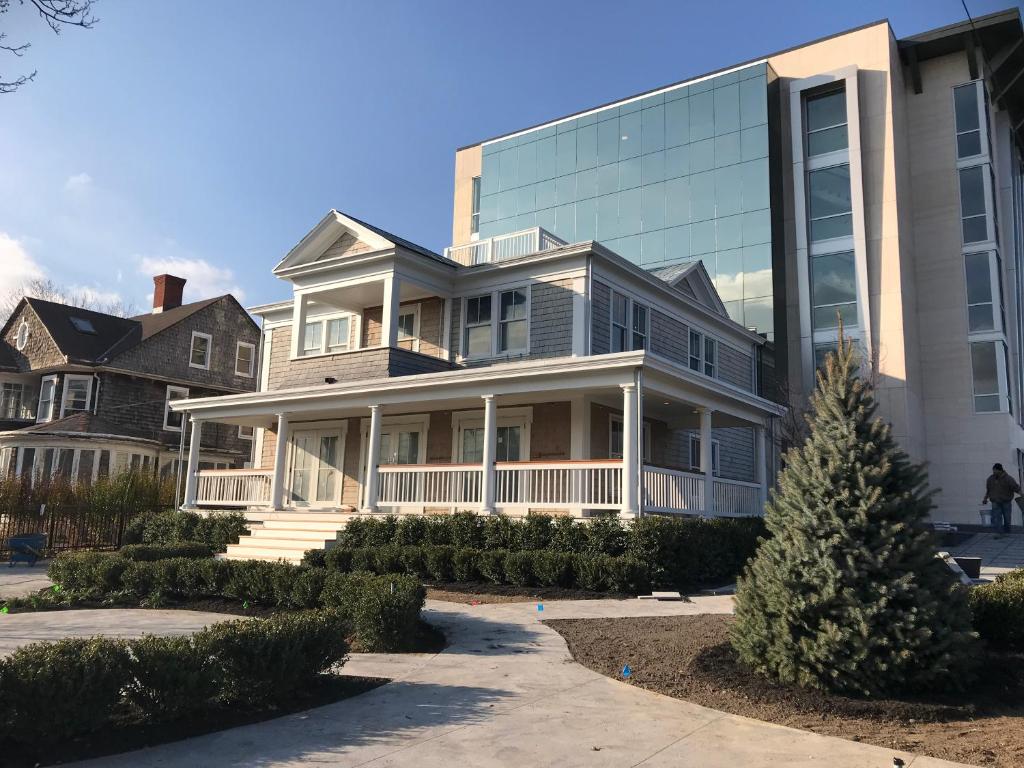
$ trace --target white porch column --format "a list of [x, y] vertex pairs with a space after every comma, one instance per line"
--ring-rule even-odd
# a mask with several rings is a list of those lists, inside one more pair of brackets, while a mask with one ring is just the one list
[[765, 428], [761, 425], [755, 425], [754, 430], [754, 454], [755, 468], [754, 481], [760, 486], [759, 495], [759, 513], [763, 513], [763, 508], [768, 498], [766, 441]]
[[303, 337], [305, 328], [308, 306], [308, 296], [301, 294], [296, 296], [293, 305], [293, 313], [291, 343], [291, 357], [298, 357], [302, 348], [304, 341]]
[[400, 279], [396, 276], [389, 276], [383, 280], [383, 294], [381, 346], [392, 347], [397, 346], [398, 321], [400, 289]]
[[371, 416], [367, 446], [367, 462], [364, 507], [362, 511], [368, 513], [377, 512], [377, 505], [379, 482], [379, 474], [378, 469], [381, 438], [381, 420], [380, 405], [370, 405]]
[[495, 488], [496, 474], [495, 467], [497, 440], [496, 403], [493, 395], [484, 395], [484, 440], [482, 460], [482, 474], [481, 497], [482, 502], [481, 513], [486, 514], [493, 514], [495, 510]]
[[276, 511], [284, 508], [284, 498], [287, 457], [287, 446], [289, 439], [289, 427], [287, 415], [283, 413], [278, 414], [276, 433], [275, 456], [271, 486], [271, 505]]
[[700, 408], [700, 446], [701, 450], [700, 463], [701, 470], [704, 476], [704, 515], [713, 516], [715, 509], [712, 439], [712, 410], [707, 408]]
[[622, 504], [621, 515], [629, 517], [636, 516], [639, 510], [638, 485], [640, 449], [638, 442], [638, 392], [635, 384], [623, 384], [623, 452]]
[[195, 506], [197, 487], [197, 473], [201, 449], [201, 443], [202, 421], [191, 417], [191, 429], [183, 505], [187, 509]]

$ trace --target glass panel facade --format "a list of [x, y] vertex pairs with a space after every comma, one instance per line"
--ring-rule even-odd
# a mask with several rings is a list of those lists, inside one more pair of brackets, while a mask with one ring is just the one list
[[982, 154], [978, 96], [979, 83], [971, 83], [954, 88], [954, 107], [957, 137], [957, 158], [973, 157]]
[[807, 98], [805, 103], [806, 118], [807, 155], [812, 156], [848, 148], [846, 101], [845, 90], [835, 90]]
[[848, 328], [857, 325], [856, 306], [856, 276], [854, 252], [848, 251], [811, 257], [811, 289], [813, 330], [821, 330], [837, 328], [841, 318], [844, 327]]
[[987, 210], [985, 196], [984, 180], [985, 166], [973, 166], [959, 170], [963, 243], [968, 243], [986, 241], [988, 236]]
[[989, 252], [965, 254], [965, 261], [968, 315], [968, 328], [970, 332], [989, 331], [994, 330], [995, 324], [994, 305]]
[[976, 412], [992, 412], [1001, 410], [1000, 378], [998, 368], [997, 345], [999, 341], [971, 342], [971, 352], [975, 408]]
[[817, 241], [852, 235], [852, 229], [850, 173], [849, 166], [845, 164], [812, 171], [808, 174], [809, 188], [809, 210], [811, 241]]
[[772, 301], [768, 107], [768, 82], [775, 77], [763, 63], [698, 82], [676, 86], [660, 93], [484, 145], [480, 192], [479, 236], [485, 238], [539, 225], [571, 243], [593, 238], [642, 267], [653, 269], [701, 258], [717, 287], [730, 291], [729, 311], [735, 320], [772, 336], [772, 313], [762, 309]]

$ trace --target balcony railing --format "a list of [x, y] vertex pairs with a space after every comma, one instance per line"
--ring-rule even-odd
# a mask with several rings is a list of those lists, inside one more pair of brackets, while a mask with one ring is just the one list
[[622, 505], [622, 461], [571, 461], [567, 462], [513, 462], [496, 464], [495, 505], [499, 511], [517, 511], [556, 509], [578, 514], [585, 510], [619, 510]]
[[206, 506], [231, 506], [244, 507], [269, 505], [271, 498], [270, 492], [273, 470], [266, 470], [241, 469], [243, 470], [201, 470], [197, 472], [196, 504]]
[[648, 511], [666, 513], [680, 513], [702, 514], [704, 509], [704, 477], [698, 474], [644, 465], [643, 470], [643, 508]]
[[435, 508], [446, 508], [452, 511], [478, 508], [481, 503], [483, 469], [480, 465], [447, 464], [443, 465], [380, 465], [378, 469], [379, 482], [378, 501], [379, 506], [420, 509]]
[[523, 230], [446, 248], [444, 253], [445, 257], [465, 266], [470, 266], [493, 263], [516, 258], [563, 246], [567, 243], [540, 227]]

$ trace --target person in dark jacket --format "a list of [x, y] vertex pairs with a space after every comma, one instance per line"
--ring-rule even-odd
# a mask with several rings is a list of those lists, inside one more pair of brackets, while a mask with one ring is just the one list
[[1011, 528], [1012, 504], [1014, 496], [1021, 493], [1021, 488], [1017, 481], [1005, 471], [1001, 463], [995, 463], [993, 467], [993, 471], [986, 481], [986, 490], [982, 505], [991, 502], [991, 521], [996, 533], [1010, 533]]

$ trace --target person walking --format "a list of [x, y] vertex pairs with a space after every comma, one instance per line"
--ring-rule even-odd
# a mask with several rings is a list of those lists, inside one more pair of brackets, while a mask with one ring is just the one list
[[1012, 505], [1014, 496], [1021, 493], [1021, 488], [1017, 481], [1005, 471], [1001, 463], [994, 463], [992, 474], [986, 479], [986, 490], [982, 505], [991, 503], [991, 521], [997, 535], [1011, 533]]

